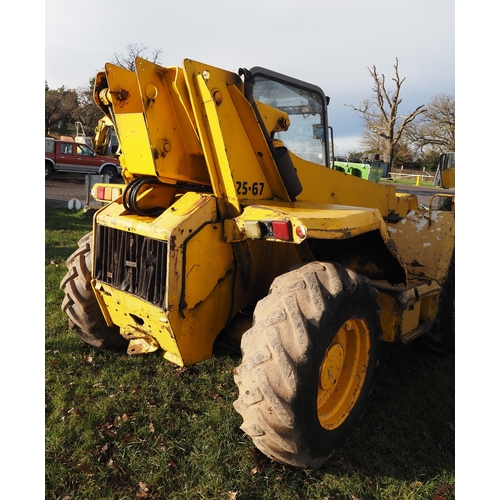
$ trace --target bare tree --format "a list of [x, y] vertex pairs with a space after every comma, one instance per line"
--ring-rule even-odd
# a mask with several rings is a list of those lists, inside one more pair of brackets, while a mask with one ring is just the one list
[[135, 71], [135, 57], [141, 57], [150, 61], [154, 63], [159, 63], [162, 50], [160, 49], [155, 49], [150, 57], [147, 56], [147, 50], [149, 49], [142, 44], [129, 44], [126, 48], [126, 55], [115, 53], [112, 60], [112, 63], [123, 68], [131, 71]]
[[424, 113], [408, 127], [406, 134], [408, 139], [419, 153], [423, 155], [430, 151], [436, 151], [440, 153], [455, 151], [455, 101], [454, 96], [443, 94], [437, 94], [428, 104]]
[[366, 128], [363, 132], [361, 143], [363, 147], [365, 152], [369, 153], [373, 153], [377, 154], [384, 150], [385, 144], [385, 140], [381, 136]]
[[395, 75], [392, 79], [395, 84], [395, 90], [389, 91], [386, 87], [385, 75], [379, 75], [375, 65], [368, 69], [374, 83], [373, 91], [375, 96], [362, 102], [359, 108], [352, 105], [345, 105], [353, 108], [364, 120], [368, 135], [373, 134], [375, 145], [380, 138], [382, 141], [382, 153], [391, 167], [396, 147], [402, 136], [405, 130], [409, 125], [417, 116], [425, 111], [424, 105], [421, 105], [408, 115], [404, 116], [398, 115], [398, 108], [402, 101], [400, 95], [401, 87], [407, 77], [400, 78], [398, 67], [399, 62], [396, 57], [395, 71]]

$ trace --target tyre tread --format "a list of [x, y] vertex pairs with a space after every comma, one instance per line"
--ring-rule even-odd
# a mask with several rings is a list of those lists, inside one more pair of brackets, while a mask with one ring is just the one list
[[68, 322], [69, 326], [83, 342], [99, 349], [113, 349], [122, 350], [129, 343], [120, 335], [118, 326], [108, 327], [91, 285], [91, 276], [92, 256], [91, 241], [92, 233], [88, 233], [78, 241], [78, 248], [66, 261], [68, 271], [61, 281], [60, 287], [65, 293], [61, 306], [62, 311], [68, 316]]
[[[314, 333], [334, 315], [336, 306], [329, 301], [331, 296], [339, 297], [346, 292], [353, 294], [359, 285], [367, 279], [353, 272], [347, 272], [340, 264], [312, 262], [276, 278], [270, 288], [269, 294], [258, 303], [255, 309], [253, 326], [243, 336], [241, 347], [243, 356], [241, 364], [234, 370], [234, 378], [239, 390], [239, 397], [234, 403], [235, 410], [244, 418], [241, 429], [252, 437], [255, 445], [265, 454], [277, 462], [300, 467], [320, 467], [331, 455], [317, 459], [308, 454], [296, 433], [295, 418], [292, 408], [300, 381], [298, 367], [305, 362], [314, 340]], [[365, 291], [368, 287], [374, 302], [376, 292], [364, 284]]]

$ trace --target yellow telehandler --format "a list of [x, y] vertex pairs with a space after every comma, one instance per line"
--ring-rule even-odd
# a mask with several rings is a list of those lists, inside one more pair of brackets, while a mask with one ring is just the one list
[[109, 202], [95, 213], [92, 232], [80, 240], [78, 250], [67, 260], [68, 272], [60, 284], [65, 293], [62, 308], [69, 317], [69, 325], [84, 342], [99, 348], [127, 348], [129, 355], [159, 351], [166, 360], [181, 366], [201, 362], [211, 356], [214, 342], [220, 334], [240, 339], [242, 358], [233, 375], [240, 394], [233, 406], [243, 419], [241, 428], [261, 451], [276, 462], [301, 468], [320, 468], [348, 438], [361, 415], [373, 382], [381, 341], [405, 343], [424, 335], [439, 347], [452, 347], [454, 336], [454, 211], [419, 208], [415, 195], [397, 193], [394, 185], [379, 184], [329, 168], [332, 163], [328, 140], [327, 99], [320, 87], [259, 67], [231, 72], [188, 59], [179, 67], [163, 67], [137, 57], [135, 73], [109, 63], [96, 77], [94, 100], [114, 126], [120, 145], [124, 184], [95, 185], [94, 199]]

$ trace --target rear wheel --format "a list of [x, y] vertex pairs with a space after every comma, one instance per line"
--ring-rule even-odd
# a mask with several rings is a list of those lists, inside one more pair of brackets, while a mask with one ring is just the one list
[[45, 179], [49, 178], [53, 173], [53, 168], [50, 162], [46, 161], [45, 164]]
[[253, 440], [255, 447], [277, 462], [298, 467], [320, 468], [351, 434], [364, 409], [372, 384], [378, 356], [378, 349], [381, 332], [375, 292], [364, 277], [335, 263], [312, 262], [275, 279], [268, 296], [259, 302], [255, 310], [253, 327], [244, 334], [241, 345], [243, 357], [241, 365], [235, 369], [234, 377], [239, 389], [239, 398], [233, 405], [243, 418], [242, 428]]
[[109, 182], [113, 182], [116, 179], [117, 175], [117, 171], [115, 167], [111, 166], [106, 166], [102, 171], [102, 175], [108, 175], [109, 179]]
[[69, 316], [69, 326], [83, 342], [97, 348], [116, 349], [125, 349], [129, 342], [119, 334], [119, 328], [115, 326], [111, 327], [107, 325], [91, 285], [92, 249], [91, 251], [92, 233], [89, 233], [78, 241], [79, 248], [67, 259], [68, 272], [61, 282], [60, 287], [65, 293], [61, 308]]

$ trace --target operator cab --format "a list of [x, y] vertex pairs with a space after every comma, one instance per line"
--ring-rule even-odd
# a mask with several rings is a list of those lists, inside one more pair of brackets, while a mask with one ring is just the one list
[[330, 156], [328, 134], [327, 106], [330, 100], [319, 87], [260, 67], [254, 67], [250, 71], [254, 81], [253, 86], [253, 99], [267, 105], [271, 106], [288, 114], [290, 122], [288, 130], [273, 133], [272, 138], [282, 141], [289, 151], [302, 159], [325, 166], [330, 166]]

